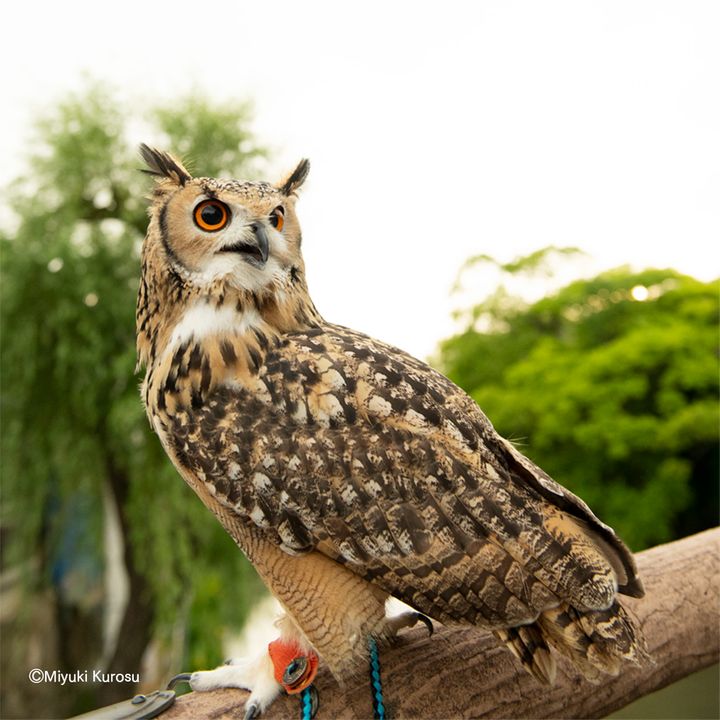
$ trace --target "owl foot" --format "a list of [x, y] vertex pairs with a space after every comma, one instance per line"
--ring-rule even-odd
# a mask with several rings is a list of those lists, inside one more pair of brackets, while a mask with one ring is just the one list
[[311, 685], [317, 672], [318, 658], [314, 652], [303, 653], [295, 642], [279, 639], [269, 644], [267, 651], [252, 659], [232, 659], [214, 670], [179, 674], [172, 678], [167, 687], [171, 690], [178, 682], [188, 682], [193, 691], [201, 692], [222, 688], [233, 687], [248, 690], [251, 694], [245, 705], [244, 720], [253, 720], [261, 715], [274, 701], [283, 689], [289, 694], [303, 693], [303, 708], [307, 705], [309, 717], [313, 717], [317, 709], [318, 701], [317, 691]]
[[213, 670], [179, 674], [170, 680], [168, 690], [180, 682], [188, 682], [193, 691], [202, 692], [222, 688], [238, 688], [247, 690], [251, 693], [245, 705], [244, 720], [253, 720], [269, 707], [281, 692], [282, 686], [275, 678], [274, 667], [268, 653], [264, 652], [257, 657], [248, 659], [233, 659]]
[[395, 636], [401, 629], [414, 627], [418, 622], [422, 622], [426, 627], [430, 636], [432, 636], [434, 628], [431, 620], [425, 615], [421, 613], [413, 611], [409, 611], [398, 615], [388, 618], [386, 622], [386, 626], [389, 631], [391, 636]]

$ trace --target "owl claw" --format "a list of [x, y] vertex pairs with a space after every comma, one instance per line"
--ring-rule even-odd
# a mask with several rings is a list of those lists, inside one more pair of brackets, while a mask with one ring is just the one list
[[172, 690], [178, 683], [185, 682], [190, 682], [192, 675], [191, 673], [180, 673], [171, 678], [167, 685], [166, 690]]
[[248, 702], [245, 706], [245, 712], [242, 720], [254, 720], [261, 715], [261, 711], [259, 706], [254, 702]]
[[387, 619], [388, 625], [393, 635], [396, 635], [399, 630], [406, 628], [413, 628], [418, 622], [422, 622], [426, 627], [430, 637], [434, 632], [433, 624], [429, 617], [419, 612], [413, 611], [409, 611]]
[[418, 612], [416, 619], [416, 623], [419, 621], [425, 624], [428, 631], [428, 637], [432, 637], [434, 630], [433, 624], [430, 618], [423, 614]]

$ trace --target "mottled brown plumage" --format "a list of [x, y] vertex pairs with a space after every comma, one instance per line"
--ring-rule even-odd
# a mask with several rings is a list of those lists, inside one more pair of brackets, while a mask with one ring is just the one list
[[[599, 521], [582, 501], [560, 486], [498, 435], [474, 401], [444, 376], [398, 349], [322, 319], [308, 295], [300, 249], [300, 228], [294, 211], [295, 193], [307, 174], [306, 160], [279, 185], [194, 178], [172, 157], [147, 148], [143, 152], [153, 174], [161, 176], [154, 193], [137, 310], [139, 362], [148, 368], [142, 394], [152, 423], [177, 468], [250, 557], [304, 639], [317, 650], [339, 679], [365, 657], [365, 636], [387, 637], [397, 629], [384, 618], [383, 603], [390, 594], [443, 623], [468, 623], [495, 630], [530, 672], [543, 681], [552, 681], [555, 666], [547, 644], [568, 656], [588, 677], [617, 672], [623, 660], [640, 661], [643, 643], [616, 599], [616, 594], [643, 595], [631, 554], [611, 529]], [[198, 224], [196, 208], [205, 202], [222, 203], [231, 219], [225, 227], [206, 233]]]

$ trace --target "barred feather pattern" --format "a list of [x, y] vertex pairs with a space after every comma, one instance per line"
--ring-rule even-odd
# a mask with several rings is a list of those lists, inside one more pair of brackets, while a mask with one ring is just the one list
[[[549, 682], [554, 672], [543, 637], [562, 652], [569, 643], [574, 660], [582, 647], [595, 659], [581, 665], [591, 676], [598, 665], [616, 673], [615, 655], [602, 650], [617, 634], [601, 632], [597, 623], [588, 636], [576, 617], [563, 629], [558, 607], [577, 613], [606, 609], [603, 622], [609, 629], [620, 610], [614, 602], [617, 584], [612, 564], [571, 515], [552, 501], [558, 499], [603, 532], [632, 575], [632, 562], [624, 548], [575, 496], [557, 485], [544, 496], [523, 477], [507, 446], [474, 402], [442, 375], [398, 350], [342, 327], [323, 324], [305, 331], [280, 335], [256, 326], [245, 338], [220, 338], [180, 344], [148, 398], [176, 460], [208, 486], [219, 502], [257, 528], [287, 553], [300, 554], [318, 550], [426, 614], [446, 623], [468, 623], [492, 629], [525, 626], [502, 638], [534, 675]], [[632, 626], [622, 623], [625, 645], [634, 646]]]

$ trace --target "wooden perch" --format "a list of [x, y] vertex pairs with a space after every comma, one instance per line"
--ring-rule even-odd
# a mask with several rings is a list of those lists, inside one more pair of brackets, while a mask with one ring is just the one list
[[[648, 594], [641, 601], [623, 597], [623, 604], [640, 622], [654, 663], [641, 668], [631, 667], [597, 686], [586, 681], [563, 659], [558, 659], [558, 677], [554, 687], [540, 686], [490, 634], [476, 629], [438, 626], [430, 639], [425, 630], [413, 630], [402, 635], [396, 647], [384, 651], [381, 657], [386, 704], [390, 718], [600, 718], [647, 694], [718, 661], [720, 646], [717, 611], [720, 606], [720, 527], [637, 554], [638, 568]], [[320, 696], [319, 720], [326, 718], [363, 719], [372, 717], [369, 682], [361, 677], [341, 690], [326, 670], [319, 673], [316, 683]], [[238, 689], [184, 695], [162, 716], [164, 720], [188, 720], [192, 718], [211, 718], [218, 720], [242, 718], [247, 693]], [[263, 718], [296, 720], [300, 713], [298, 697], [284, 697], [275, 702]]]

